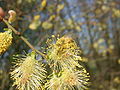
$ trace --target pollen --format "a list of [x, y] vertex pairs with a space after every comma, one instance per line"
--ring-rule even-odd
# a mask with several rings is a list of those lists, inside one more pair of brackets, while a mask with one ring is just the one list
[[68, 37], [63, 37], [59, 39], [58, 39], [56, 43], [56, 46], [55, 47], [57, 51], [57, 55], [59, 56], [59, 59], [62, 59], [64, 55], [65, 58], [68, 58], [71, 54], [75, 54], [74, 50], [78, 48], [76, 44], [72, 38]]
[[0, 33], [0, 54], [4, 53], [12, 43], [12, 37], [13, 39], [12, 34], [12, 32], [11, 31], [8, 31]]
[[51, 59], [55, 59], [60, 60], [67, 59], [72, 56], [77, 56], [78, 53], [80, 53], [80, 50], [77, 49], [79, 49], [76, 44], [74, 40], [72, 38], [68, 37], [61, 37], [63, 38], [59, 38], [56, 42], [55, 44], [52, 44], [47, 48], [53, 52], [51, 54], [50, 52], [50, 57]]

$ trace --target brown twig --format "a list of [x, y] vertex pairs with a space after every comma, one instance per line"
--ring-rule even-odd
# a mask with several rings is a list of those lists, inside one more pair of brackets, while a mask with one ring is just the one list
[[46, 55], [34, 48], [35, 47], [31, 44], [29, 42], [26, 38], [19, 34], [21, 33], [19, 32], [13, 27], [8, 23], [8, 21], [3, 18], [3, 22], [12, 30], [15, 34], [20, 36], [20, 37], [31, 49], [39, 54], [45, 58], [46, 58]]

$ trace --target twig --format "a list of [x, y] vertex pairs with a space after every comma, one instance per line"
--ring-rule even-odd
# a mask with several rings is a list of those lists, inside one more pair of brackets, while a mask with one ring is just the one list
[[20, 32], [19, 32], [9, 24], [7, 20], [3, 19], [3, 22], [12, 30], [15, 34], [20, 35]]
[[13, 31], [16, 35], [20, 35], [20, 37], [31, 49], [39, 54], [45, 58], [46, 58], [46, 55], [34, 48], [34, 46], [30, 44], [26, 38], [19, 34], [21, 33], [19, 32], [13, 27], [9, 24], [7, 20], [3, 19], [3, 22]]

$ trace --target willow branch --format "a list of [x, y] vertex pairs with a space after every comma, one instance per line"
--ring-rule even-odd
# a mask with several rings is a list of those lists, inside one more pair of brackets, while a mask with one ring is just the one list
[[13, 27], [9, 24], [7, 20], [3, 19], [3, 21], [13, 32], [17, 35], [20, 35], [20, 38], [28, 45], [31, 49], [39, 54], [45, 58], [46, 58], [46, 55], [36, 49], [35, 49], [33, 45], [29, 43], [27, 39], [21, 35], [20, 34], [20, 32], [19, 32]]

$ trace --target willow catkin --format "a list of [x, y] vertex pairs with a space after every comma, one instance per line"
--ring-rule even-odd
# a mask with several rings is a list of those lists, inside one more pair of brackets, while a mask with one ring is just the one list
[[81, 70], [78, 71], [77, 69], [76, 71], [72, 70], [64, 69], [61, 74], [61, 76], [58, 76], [54, 74], [53, 75], [49, 81], [45, 84], [46, 89], [49, 90], [86, 90], [88, 85], [89, 85], [89, 75], [83, 67], [82, 66]]
[[41, 65], [35, 58], [35, 54], [34, 53], [30, 53], [30, 55], [25, 56], [21, 57], [17, 57], [16, 60], [19, 62], [16, 62], [14, 70], [10, 73], [11, 75], [11, 77], [14, 81], [13, 86], [17, 86], [17, 89], [20, 90], [41, 90], [42, 88], [42, 82], [43, 84], [45, 77], [46, 79], [46, 72], [45, 70]]
[[49, 62], [51, 63], [51, 67], [54, 67], [54, 69], [58, 70], [63, 67], [69, 67], [67, 68], [73, 67], [73, 68], [77, 66], [80, 67], [81, 67], [78, 62], [78, 60], [82, 61], [81, 55], [80, 57], [79, 55], [81, 52], [78, 47], [74, 40], [72, 38], [68, 37], [62, 37], [58, 39], [57, 39], [56, 43], [52, 44], [52, 43], [50, 44], [47, 51], [48, 61]]
[[50, 62], [50, 64], [49, 64], [52, 68], [53, 71], [52, 76], [49, 81], [45, 84], [46, 89], [49, 90], [86, 90], [88, 85], [89, 85], [89, 74], [85, 69], [78, 61], [83, 61], [83, 60], [80, 55], [81, 53], [81, 52], [78, 47], [74, 40], [72, 38], [68, 37], [61, 37], [56, 40], [56, 42], [53, 41], [54, 43], [52, 44], [52, 40], [48, 40], [51, 41], [51, 43], [48, 42], [49, 44], [47, 55], [48, 57], [48, 62]]
[[8, 31], [4, 32], [1, 32], [0, 35], [0, 54], [4, 53], [12, 43], [12, 37], [13, 39], [12, 35], [12, 31]]

